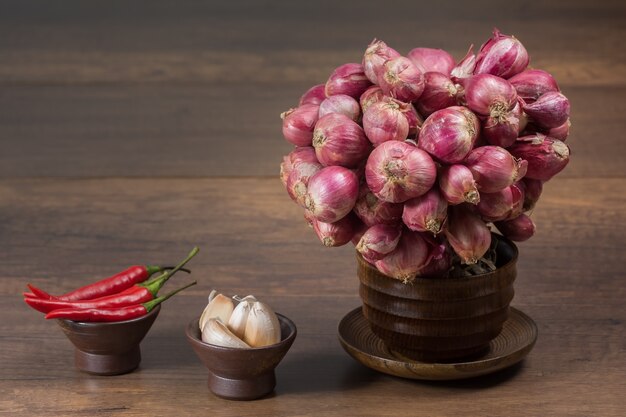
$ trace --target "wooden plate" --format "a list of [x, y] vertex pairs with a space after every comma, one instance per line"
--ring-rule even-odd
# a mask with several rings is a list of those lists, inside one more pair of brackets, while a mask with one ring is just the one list
[[399, 377], [426, 380], [451, 380], [468, 378], [488, 374], [506, 368], [520, 361], [533, 349], [537, 336], [537, 327], [533, 320], [522, 312], [514, 308], [510, 308], [509, 318], [504, 324], [503, 329], [499, 336], [490, 342], [488, 352], [476, 359], [463, 362], [447, 363], [427, 363], [410, 360], [392, 351], [386, 347], [382, 340], [372, 333], [368, 323], [362, 313], [360, 306], [347, 314], [340, 322], [338, 328], [340, 342], [347, 353], [364, 365], [378, 371]]

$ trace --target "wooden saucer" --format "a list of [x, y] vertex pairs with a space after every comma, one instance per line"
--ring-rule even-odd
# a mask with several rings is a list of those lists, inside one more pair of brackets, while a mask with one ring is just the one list
[[338, 325], [339, 340], [346, 352], [360, 363], [375, 370], [392, 375], [405, 378], [425, 380], [451, 380], [469, 378], [487, 374], [509, 367], [522, 360], [532, 349], [537, 338], [537, 327], [533, 320], [522, 312], [514, 308], [510, 308], [508, 320], [504, 323], [502, 332], [495, 339], [490, 342], [488, 351], [483, 355], [477, 358], [461, 362], [441, 363], [428, 363], [411, 360], [391, 351], [371, 330], [369, 324], [363, 315], [361, 306], [347, 313]]

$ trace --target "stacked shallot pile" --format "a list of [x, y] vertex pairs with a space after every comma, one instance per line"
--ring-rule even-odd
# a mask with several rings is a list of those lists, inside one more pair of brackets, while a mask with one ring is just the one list
[[281, 163], [281, 178], [291, 198], [305, 209], [305, 216], [325, 246], [339, 246], [352, 241], [364, 258], [384, 274], [407, 281], [417, 276], [444, 276], [458, 268], [465, 274], [485, 271], [461, 265], [485, 265], [492, 270], [495, 266], [488, 255], [491, 242], [490, 223], [511, 240], [524, 241], [533, 235], [535, 226], [527, 213], [532, 210], [542, 191], [542, 185], [565, 167], [569, 160], [569, 147], [564, 143], [569, 131], [569, 103], [550, 74], [542, 70], [528, 68], [529, 54], [517, 39], [494, 30], [494, 34], [475, 55], [471, 48], [466, 57], [457, 65], [449, 53], [440, 49], [415, 48], [405, 57], [381, 41], [374, 40], [365, 51], [362, 64], [348, 63], [335, 69], [326, 83], [312, 87], [301, 98], [298, 107], [282, 114], [284, 137], [297, 147]]

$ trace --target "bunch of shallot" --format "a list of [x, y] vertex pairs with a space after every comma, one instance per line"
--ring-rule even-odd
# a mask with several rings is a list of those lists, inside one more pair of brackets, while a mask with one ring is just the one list
[[458, 64], [445, 50], [416, 47], [404, 56], [378, 39], [367, 47], [361, 63], [345, 63], [334, 70], [325, 84], [313, 86], [301, 97], [298, 107], [282, 113], [284, 138], [297, 147], [281, 163], [281, 178], [291, 198], [305, 210], [305, 218], [325, 246], [339, 246], [352, 241], [363, 258], [384, 274], [407, 282], [417, 277], [445, 277], [457, 268], [472, 274], [484, 271], [480, 264], [494, 267], [491, 226], [513, 241], [525, 241], [534, 234], [535, 227], [530, 215], [541, 194], [543, 184], [563, 169], [569, 161], [569, 147], [564, 143], [569, 133], [569, 103], [548, 71], [528, 68], [529, 55], [519, 40], [496, 30], [475, 55], [472, 48]]

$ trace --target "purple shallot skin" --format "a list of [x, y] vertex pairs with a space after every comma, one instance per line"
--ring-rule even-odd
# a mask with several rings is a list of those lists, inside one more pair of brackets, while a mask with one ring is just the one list
[[359, 185], [359, 181], [355, 173], [346, 168], [338, 166], [330, 166], [322, 169], [310, 178], [307, 187], [307, 194], [305, 198], [305, 206], [314, 218], [322, 222], [331, 223], [335, 222], [346, 216], [353, 209], [358, 195]]
[[526, 136], [519, 138], [514, 145], [509, 148], [510, 153], [516, 157], [526, 161], [528, 165], [526, 173], [527, 178], [544, 181], [548, 181], [555, 175], [562, 171], [569, 162], [570, 152], [568, 145], [557, 139], [551, 138], [545, 135], [537, 133], [538, 134]]
[[436, 159], [447, 164], [454, 164], [462, 161], [473, 148], [480, 130], [480, 123], [477, 117], [471, 111], [464, 107], [460, 106], [455, 106], [437, 111], [429, 116], [422, 126], [419, 136], [418, 147], [427, 152]]
[[356, 99], [358, 99], [365, 90], [372, 85], [372, 84], [365, 74], [363, 66], [357, 63], [347, 63], [336, 68], [330, 76], [325, 86], [325, 93], [327, 97], [339, 94], [344, 94]]
[[483, 44], [476, 58], [476, 66], [474, 70], [474, 74], [490, 74], [507, 79], [521, 72], [527, 68], [530, 59], [528, 53], [520, 41], [512, 36], [502, 34], [497, 28], [494, 28], [493, 37]]
[[431, 157], [425, 152], [406, 142], [394, 141], [387, 141], [374, 149], [368, 159], [365, 170], [366, 180], [369, 188], [378, 198], [391, 203], [401, 203], [411, 198], [417, 197], [426, 193], [436, 181], [436, 166]]

